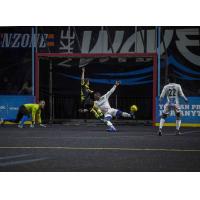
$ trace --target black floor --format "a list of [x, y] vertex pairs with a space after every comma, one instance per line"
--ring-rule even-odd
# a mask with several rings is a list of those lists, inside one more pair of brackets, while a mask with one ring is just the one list
[[66, 171], [70, 172], [85, 171], [107, 171], [111, 172], [145, 171], [200, 171], [200, 128], [182, 128], [183, 135], [179, 136], [175, 136], [175, 129], [166, 127], [162, 137], [157, 136], [155, 128], [148, 126], [118, 126], [119, 131], [116, 135], [105, 132], [105, 126], [89, 126], [85, 125], [79, 126], [55, 125], [51, 125], [47, 128], [37, 128], [33, 129], [29, 128], [20, 129], [10, 126], [0, 127], [0, 171], [27, 171], [31, 172], [38, 171]]

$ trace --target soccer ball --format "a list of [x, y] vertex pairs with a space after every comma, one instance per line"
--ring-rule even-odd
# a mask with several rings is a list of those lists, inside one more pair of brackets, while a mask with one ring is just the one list
[[135, 105], [133, 105], [130, 107], [130, 111], [133, 112], [137, 112], [138, 111], [138, 107]]

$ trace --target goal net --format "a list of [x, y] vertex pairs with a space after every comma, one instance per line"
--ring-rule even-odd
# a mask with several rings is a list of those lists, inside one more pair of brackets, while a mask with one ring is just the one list
[[157, 55], [155, 54], [130, 53], [126, 54], [66, 54], [44, 53], [38, 53], [36, 56], [36, 79], [35, 83], [36, 99], [45, 99], [47, 102], [47, 107], [46, 116], [50, 119], [76, 119], [82, 117], [78, 110], [80, 107], [80, 90], [81, 68], [85, 67], [85, 77], [90, 79], [90, 86], [93, 91], [98, 91], [102, 94], [106, 93], [112, 86], [117, 79], [121, 82], [120, 86], [110, 98], [110, 103], [112, 107], [125, 111], [129, 111], [130, 106], [134, 104], [138, 105], [137, 120], [144, 120], [155, 121], [155, 104], [157, 85]]

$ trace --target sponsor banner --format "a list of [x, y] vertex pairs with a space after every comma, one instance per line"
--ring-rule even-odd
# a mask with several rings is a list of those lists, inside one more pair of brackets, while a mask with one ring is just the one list
[[[34, 35], [34, 37], [32, 37], [32, 34], [26, 33], [0, 33], [0, 48], [31, 48], [33, 43], [36, 47], [36, 43], [37, 43], [37, 47], [42, 49], [43, 48], [52, 47], [55, 45], [54, 40], [54, 34], [48, 34], [46, 33]], [[33, 39], [37, 41], [35, 43], [33, 40]]]
[[[156, 52], [157, 48], [156, 33], [156, 27], [138, 27], [137, 32], [134, 27], [103, 27], [105, 28], [97, 27], [73, 27], [67, 26], [65, 27], [38, 27], [38, 33], [35, 37], [37, 44], [38, 52], [77, 53], [125, 53], [129, 52], [146, 53], [144, 52], [152, 53]], [[161, 27], [163, 39], [161, 42], [161, 55], [165, 54], [165, 48], [168, 50], [168, 54], [176, 54], [176, 57], [182, 60], [182, 56], [188, 62], [197, 66], [200, 66], [200, 57], [199, 48], [200, 44], [199, 39], [200, 31], [199, 27]], [[32, 40], [31, 27], [16, 27], [12, 29], [2, 27], [4, 28], [0, 28], [0, 48], [30, 48], [32, 45]]]
[[[189, 97], [189, 102], [187, 105], [182, 98], [180, 101], [181, 113], [181, 119], [183, 124], [187, 124], [190, 125], [195, 124], [199, 124], [200, 126], [200, 97]], [[160, 104], [159, 103], [158, 101], [159, 97], [157, 97], [156, 102], [156, 123], [159, 123], [160, 119], [160, 117], [162, 114], [163, 108], [164, 110], [164, 105], [166, 101], [166, 99], [162, 101], [164, 102]], [[167, 117], [166, 122], [167, 123], [174, 123], [176, 119], [174, 111], [171, 111], [169, 117]]]
[[1, 95], [0, 98], [0, 118], [9, 119], [14, 119], [16, 116], [20, 105], [22, 105], [28, 103], [34, 103], [35, 101], [35, 97], [33, 96], [15, 96]]

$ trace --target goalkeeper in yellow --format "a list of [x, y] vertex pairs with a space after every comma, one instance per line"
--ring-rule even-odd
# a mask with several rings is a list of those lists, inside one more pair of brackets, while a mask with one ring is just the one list
[[20, 106], [17, 114], [16, 119], [12, 120], [5, 120], [1, 119], [0, 124], [2, 124], [6, 121], [12, 122], [15, 123], [19, 123], [18, 126], [19, 128], [23, 128], [25, 122], [31, 120], [32, 123], [31, 123], [30, 127], [33, 128], [37, 122], [41, 127], [46, 127], [46, 126], [42, 124], [41, 117], [41, 110], [44, 109], [45, 105], [45, 101], [40, 101], [39, 104], [24, 104]]
[[94, 106], [94, 101], [92, 97], [94, 93], [95, 92], [91, 90], [90, 87], [89, 79], [86, 79], [85, 76], [85, 69], [86, 68], [82, 67], [81, 84], [81, 109], [79, 109], [79, 112], [84, 113], [89, 111], [90, 112], [96, 117], [94, 118], [100, 119], [104, 117], [103, 112], [102, 114], [101, 110]]

